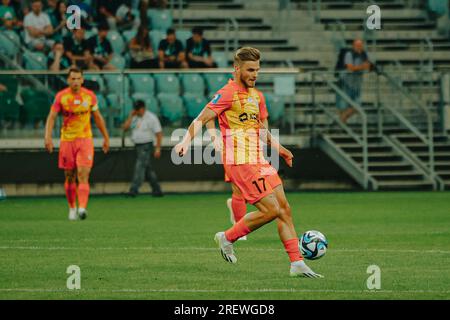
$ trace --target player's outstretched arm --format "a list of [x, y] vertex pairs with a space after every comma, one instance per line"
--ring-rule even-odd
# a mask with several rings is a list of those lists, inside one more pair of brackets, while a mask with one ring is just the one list
[[101, 114], [98, 110], [92, 112], [94, 119], [94, 120], [104, 139], [103, 146], [102, 148], [104, 153], [108, 153], [110, 144], [109, 140], [109, 136], [108, 132], [106, 128], [105, 122]]
[[189, 126], [188, 130], [180, 143], [175, 146], [175, 152], [181, 156], [185, 155], [187, 151], [192, 140], [202, 128], [206, 123], [216, 118], [216, 113], [209, 108], [205, 107]]
[[261, 135], [261, 139], [276, 150], [279, 154], [285, 161], [288, 166], [292, 168], [293, 156], [293, 155], [288, 149], [281, 145], [281, 144], [278, 140], [273, 137], [268, 129], [268, 123], [266, 118], [264, 122], [260, 121], [260, 125], [263, 130]]
[[52, 134], [55, 122], [56, 116], [57, 118], [58, 113], [53, 110], [50, 110], [50, 111], [47, 118], [45, 128], [45, 138], [44, 136], [45, 144], [45, 148], [49, 151], [47, 152], [52, 153], [54, 148], [52, 140]]

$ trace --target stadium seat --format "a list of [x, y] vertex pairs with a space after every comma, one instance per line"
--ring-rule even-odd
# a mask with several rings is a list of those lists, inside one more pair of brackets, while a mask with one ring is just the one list
[[97, 103], [100, 109], [101, 110], [107, 108], [108, 106], [107, 102], [104, 96], [102, 95], [104, 94], [96, 94], [97, 98]]
[[99, 90], [95, 90], [93, 91], [100, 92], [104, 92], [105, 88], [105, 84], [104, 80], [100, 74], [85, 74], [84, 77], [85, 80], [91, 81], [97, 83]]
[[13, 120], [17, 121], [19, 119], [20, 107], [16, 100], [16, 94], [14, 93], [7, 92], [4, 92], [0, 93], [0, 120], [2, 119]]
[[285, 109], [284, 100], [282, 97], [272, 94], [265, 94], [266, 102], [267, 107], [269, 115], [269, 120], [272, 121], [277, 121], [283, 118], [285, 113]]
[[27, 51], [23, 54], [24, 61], [24, 65], [25, 69], [30, 70], [47, 70], [47, 57], [44, 53]]
[[8, 33], [4, 32], [0, 32], [0, 43], [2, 44], [0, 47], [0, 52], [4, 54], [10, 58], [15, 58], [18, 53], [19, 53], [20, 49], [20, 41], [18, 38], [14, 38], [14, 36], [9, 36]]
[[105, 74], [104, 77], [105, 78], [108, 89], [108, 91], [111, 95], [112, 93], [116, 94], [124, 94], [128, 95], [129, 93], [129, 81], [127, 77], [120, 74]]
[[121, 55], [125, 48], [125, 43], [120, 33], [112, 30], [108, 32], [107, 38], [110, 42], [114, 53], [116, 55]]
[[48, 114], [51, 102], [51, 99], [48, 93], [43, 91], [30, 88], [22, 90], [21, 95], [24, 105], [24, 109], [26, 116], [27, 120], [32, 122], [40, 120], [45, 120]]
[[132, 30], [134, 29], [130, 30], [127, 30], [122, 32], [122, 35], [127, 45], [128, 45], [130, 41], [134, 38], [136, 34], [136, 30]]
[[180, 91], [180, 85], [178, 77], [174, 74], [155, 74], [154, 77], [156, 81], [156, 84], [158, 93], [167, 93], [174, 94], [178, 95]]
[[85, 31], [85, 38], [88, 39], [92, 37], [93, 36], [98, 34], [98, 29], [95, 27], [92, 28], [88, 30], [87, 28]]
[[173, 19], [170, 10], [162, 9], [164, 10], [158, 9], [150, 9], [147, 11], [147, 15], [149, 19], [150, 25], [150, 29], [153, 30], [160, 30], [165, 32], [167, 29], [171, 28], [173, 23]]
[[147, 109], [156, 114], [159, 114], [159, 108], [158, 101], [152, 94], [142, 93], [134, 93], [132, 96], [133, 101], [135, 102], [138, 100], [143, 100], [145, 104]]
[[114, 115], [114, 119], [116, 123], [116, 125], [120, 125], [121, 124], [116, 122], [121, 122], [125, 120], [132, 109], [133, 105], [133, 100], [128, 96], [125, 97], [125, 99], [121, 100], [120, 95], [116, 94], [112, 93], [114, 94], [108, 94], [106, 98], [107, 102], [109, 106], [110, 110], [114, 111], [115, 117]]
[[160, 103], [160, 108], [161, 116], [168, 120], [170, 122], [174, 122], [180, 120], [183, 116], [184, 111], [183, 106], [183, 101], [177, 94], [161, 93], [157, 95]]
[[200, 96], [195, 94], [189, 93], [188, 93], [183, 96], [183, 98], [185, 105], [187, 116], [191, 119], [193, 119], [197, 117], [199, 113], [200, 113], [208, 102], [208, 100], [202, 95]]
[[130, 78], [133, 89], [133, 92], [137, 93], [141, 93], [154, 94], [155, 92], [155, 80], [150, 75], [146, 74], [130, 74]]
[[227, 84], [228, 80], [232, 78], [230, 74], [219, 74], [213, 73], [215, 74], [206, 74], [204, 75], [206, 82], [208, 90], [210, 96], [214, 94], [226, 84]]
[[211, 53], [213, 60], [218, 64], [216, 65], [220, 68], [224, 68], [228, 67], [228, 61], [227, 56], [225, 52], [218, 51], [214, 51]]
[[184, 93], [192, 93], [197, 94], [203, 96], [205, 92], [205, 86], [204, 79], [198, 74], [184, 74], [181, 78], [181, 79], [183, 86]]
[[180, 40], [183, 45], [183, 48], [186, 49], [186, 44], [188, 39], [192, 37], [192, 32], [189, 30], [176, 30], [176, 36], [178, 40]]
[[158, 51], [159, 44], [161, 40], [165, 38], [165, 32], [158, 30], [153, 30], [149, 32], [151, 44], [155, 53]]
[[110, 63], [118, 69], [120, 70], [124, 69], [126, 65], [126, 61], [124, 57], [120, 55], [116, 54], [114, 54], [112, 58]]

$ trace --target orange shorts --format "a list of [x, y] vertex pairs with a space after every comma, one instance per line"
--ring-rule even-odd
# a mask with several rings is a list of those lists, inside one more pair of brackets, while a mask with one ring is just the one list
[[59, 168], [66, 170], [72, 170], [78, 167], [87, 167], [92, 168], [93, 165], [94, 151], [93, 141], [92, 138], [78, 138], [72, 141], [61, 141], [60, 145], [59, 156]]
[[272, 193], [274, 188], [283, 183], [282, 182], [275, 168], [274, 168], [269, 164], [245, 164], [241, 165], [224, 165], [226, 182], [227, 179], [236, 185], [241, 192], [243, 197], [248, 203], [253, 204]]

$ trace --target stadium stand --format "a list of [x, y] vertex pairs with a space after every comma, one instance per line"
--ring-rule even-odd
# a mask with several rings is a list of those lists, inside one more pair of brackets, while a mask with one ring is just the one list
[[[206, 38], [210, 40], [214, 59], [220, 68], [232, 66], [232, 51], [241, 46], [257, 46], [262, 52], [262, 67], [292, 67], [301, 70], [295, 77], [295, 94], [292, 98], [281, 97], [274, 89], [274, 74], [260, 74], [257, 87], [266, 93], [271, 122], [281, 126], [282, 132], [302, 136], [320, 135], [320, 145], [328, 155], [344, 166], [365, 188], [370, 185], [374, 188], [407, 187], [439, 188], [443, 185], [450, 186], [449, 167], [444, 165], [450, 158], [450, 148], [446, 142], [447, 132], [443, 129], [442, 104], [442, 75], [450, 70], [450, 40], [448, 30], [442, 30], [441, 18], [448, 16], [448, 7], [442, 5], [445, 1], [427, 1], [381, 0], [377, 2], [383, 9], [382, 30], [371, 32], [363, 27], [365, 19], [365, 4], [344, 0], [323, 0], [311, 6], [308, 0], [290, 0], [290, 10], [278, 11], [278, 2], [269, 0], [249, 0], [245, 1], [221, 0], [205, 1], [185, 0], [183, 10], [149, 9], [146, 14], [152, 45], [156, 53], [160, 41], [169, 27], [175, 27], [177, 36], [184, 44], [194, 26], [202, 27]], [[119, 122], [134, 101], [141, 99], [163, 118], [169, 128], [184, 117], [193, 118], [201, 103], [209, 100], [232, 76], [228, 73], [183, 74], [174, 69], [173, 73], [111, 75], [86, 74], [86, 78], [97, 84], [97, 90], [107, 107], [118, 108], [125, 102], [123, 109], [115, 116], [115, 129], [119, 128]], [[338, 50], [349, 45], [356, 37], [364, 40], [371, 59], [379, 69], [365, 76], [360, 106], [366, 128], [362, 125], [361, 116], [350, 120], [346, 129], [336, 123], [334, 117], [336, 94], [334, 69]], [[27, 51], [23, 45], [23, 32], [0, 31], [0, 58], [2, 65], [15, 69], [42, 70], [47, 68], [46, 55]], [[129, 67], [128, 43], [136, 33], [135, 29], [110, 31], [108, 37], [115, 53], [112, 63], [119, 71]], [[23, 99], [23, 113], [37, 119], [42, 115], [26, 101], [27, 94], [19, 79], [18, 97]], [[440, 177], [435, 178], [426, 149], [434, 141], [436, 172]], [[364, 136], [369, 141], [365, 152], [355, 137]], [[9, 114], [3, 107], [2, 116], [7, 115], [18, 121], [17, 108]], [[22, 103], [19, 98], [11, 100], [13, 94], [8, 93], [8, 103]], [[294, 109], [292, 114], [285, 109], [292, 101]], [[44, 86], [48, 85], [41, 76], [34, 76]], [[56, 89], [49, 86], [47, 94], [51, 94]], [[411, 157], [411, 152], [416, 153], [417, 160]], [[90, 35], [95, 34], [95, 28], [91, 28]], [[392, 140], [384, 140], [384, 134]]]

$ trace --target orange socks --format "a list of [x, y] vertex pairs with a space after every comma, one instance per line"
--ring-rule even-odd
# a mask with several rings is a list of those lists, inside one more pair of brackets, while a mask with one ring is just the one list
[[303, 260], [303, 258], [300, 252], [299, 247], [299, 242], [298, 238], [293, 238], [295, 239], [291, 239], [284, 241], [283, 242], [286, 251], [289, 256], [291, 262], [299, 261]]
[[228, 241], [232, 243], [236, 241], [238, 239], [246, 235], [251, 232], [251, 231], [245, 223], [245, 219], [240, 219], [235, 225], [226, 231], [225, 232], [225, 236]]
[[90, 188], [89, 183], [79, 183], [78, 188], [78, 200], [79, 208], [86, 208], [88, 203], [89, 194]]
[[245, 215], [247, 210], [246, 204], [245, 200], [241, 197], [233, 194], [232, 197], [232, 204], [231, 204], [235, 221], [236, 222], [240, 221]]
[[75, 208], [76, 206], [76, 184], [75, 182], [71, 183], [67, 181], [66, 181], [64, 185], [66, 196], [68, 202], [69, 208]]

